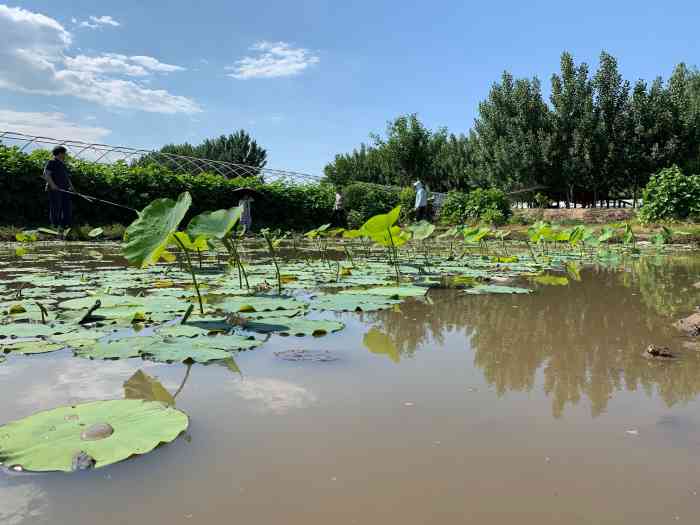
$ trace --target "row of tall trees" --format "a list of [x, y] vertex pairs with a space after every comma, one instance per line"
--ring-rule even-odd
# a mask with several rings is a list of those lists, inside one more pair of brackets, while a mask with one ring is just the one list
[[[245, 131], [241, 129], [235, 133], [208, 139], [197, 145], [187, 143], [179, 144], [168, 144], [162, 147], [158, 152], [174, 155], [191, 157], [240, 164], [256, 168], [263, 168], [267, 163], [267, 152]], [[164, 163], [163, 156], [149, 154], [141, 158], [138, 162], [143, 165], [151, 162]]]
[[571, 54], [564, 52], [561, 57], [560, 71], [552, 76], [549, 102], [545, 101], [539, 79], [516, 79], [507, 71], [492, 87], [486, 99], [481, 103], [473, 127], [467, 134], [455, 135], [443, 128], [433, 131], [426, 128], [415, 115], [402, 116], [388, 125], [385, 138], [371, 134], [371, 142], [348, 154], [338, 155], [325, 169], [326, 178], [340, 186], [354, 180], [401, 185], [420, 177], [435, 191], [464, 190], [481, 186], [496, 186], [507, 191], [537, 186], [553, 200], [590, 205], [605, 200], [624, 197], [636, 199], [650, 175], [672, 164], [678, 164], [687, 173], [700, 172], [700, 72], [679, 63], [666, 83], [659, 77], [649, 84], [641, 79], [632, 84], [621, 76], [616, 59], [607, 53], [601, 53], [598, 69], [592, 73], [586, 63], [576, 63]]

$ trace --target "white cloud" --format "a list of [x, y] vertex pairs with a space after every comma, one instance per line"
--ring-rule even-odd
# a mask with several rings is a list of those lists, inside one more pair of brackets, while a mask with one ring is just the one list
[[88, 142], [98, 142], [110, 133], [110, 129], [94, 126], [86, 126], [69, 121], [64, 114], [56, 112], [22, 112], [0, 109], [0, 130], [11, 131], [32, 135], [77, 140]]
[[225, 69], [233, 71], [228, 76], [238, 79], [271, 78], [291, 76], [299, 74], [311, 66], [320, 63], [320, 58], [310, 50], [302, 48], [295, 48], [284, 42], [273, 42], [263, 41], [255, 44], [251, 49], [258, 52], [255, 56], [247, 56], [237, 61], [234, 66], [229, 66]]
[[160, 72], [180, 71], [181, 67], [162, 63], [151, 57], [142, 56], [128, 57], [123, 55], [109, 54], [93, 57], [67, 55], [72, 42], [72, 35], [57, 21], [44, 15], [19, 8], [13, 8], [0, 4], [0, 87], [22, 92], [47, 95], [66, 95], [94, 102], [109, 107], [132, 109], [161, 113], [195, 113], [202, 110], [197, 103], [189, 98], [172, 94], [163, 89], [149, 89], [135, 82], [117, 76], [141, 76], [149, 71]]
[[[119, 27], [121, 24], [112, 17], [107, 15], [96, 17], [98, 16], [90, 16], [88, 20], [83, 21], [79, 23], [79, 26], [91, 29], [97, 29], [106, 26]], [[73, 24], [78, 23], [78, 19], [72, 18]]]
[[129, 57], [125, 55], [110, 53], [106, 53], [101, 55], [93, 57], [82, 55], [78, 55], [74, 57], [66, 57], [64, 62], [69, 70], [87, 72], [104, 75], [105, 74], [120, 74], [135, 77], [142, 77], [147, 76], [153, 72], [173, 72], [186, 70], [179, 66], [163, 63], [152, 57], [146, 56], [135, 56]]

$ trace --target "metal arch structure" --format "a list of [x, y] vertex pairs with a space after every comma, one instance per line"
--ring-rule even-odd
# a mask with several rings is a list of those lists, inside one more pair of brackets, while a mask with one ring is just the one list
[[120, 161], [130, 163], [147, 156], [157, 164], [167, 168], [188, 172], [193, 174], [208, 173], [215, 173], [227, 178], [246, 177], [261, 177], [265, 182], [282, 181], [296, 184], [319, 183], [322, 177], [294, 171], [257, 167], [216, 160], [185, 156], [145, 149], [86, 142], [70, 139], [61, 139], [49, 137], [37, 136], [6, 130], [0, 130], [0, 143], [17, 147], [22, 151], [35, 147], [45, 147], [64, 146], [68, 151], [70, 156], [77, 159], [108, 164]]

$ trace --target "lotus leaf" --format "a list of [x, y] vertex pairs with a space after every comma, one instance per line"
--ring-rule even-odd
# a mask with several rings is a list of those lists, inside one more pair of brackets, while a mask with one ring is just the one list
[[421, 241], [426, 239], [432, 235], [436, 227], [431, 223], [427, 221], [423, 220], [411, 225], [407, 229], [412, 233], [414, 241], [415, 240]]
[[263, 344], [263, 342], [253, 337], [248, 337], [232, 334], [230, 335], [217, 335], [200, 337], [195, 339], [195, 343], [204, 347], [222, 350], [246, 350], [257, 347]]
[[[0, 463], [8, 467], [20, 466], [23, 470], [39, 472], [57, 471], [70, 472], [75, 470], [78, 456], [84, 458], [83, 467], [94, 463], [95, 468], [105, 467], [133, 456], [148, 453], [161, 443], [171, 442], [188, 427], [188, 418], [184, 413], [161, 403], [129, 399], [121, 400], [100, 401], [78, 405], [61, 407], [36, 414], [0, 427]], [[87, 440], [81, 438], [84, 432], [95, 425], [109, 425], [114, 431], [105, 439]]]
[[74, 355], [85, 358], [100, 360], [112, 360], [134, 358], [140, 356], [142, 350], [154, 341], [152, 338], [144, 337], [131, 337], [119, 340], [99, 342], [90, 348], [78, 350]]
[[171, 199], [157, 199], [150, 204], [140, 213], [138, 218], [128, 227], [125, 234], [127, 239], [123, 247], [123, 254], [128, 261], [143, 268], [153, 264], [157, 263], [183, 218], [193, 202], [188, 192], [183, 192], [176, 202]]
[[395, 304], [401, 303], [401, 301], [370, 294], [356, 294], [350, 295], [336, 294], [315, 296], [308, 306], [313, 310], [324, 310], [340, 312], [353, 311], [362, 311], [367, 312], [391, 308]]
[[198, 215], [191, 220], [186, 230], [190, 237], [195, 238], [202, 237], [206, 239], [214, 238], [219, 239], [223, 239], [228, 236], [239, 221], [242, 211], [242, 207], [234, 207], [227, 210], [224, 209]]
[[72, 331], [76, 328], [67, 325], [59, 324], [24, 323], [17, 322], [9, 324], [0, 325], [0, 344], [3, 344], [3, 338], [12, 338], [35, 337], [56, 335]]
[[230, 356], [227, 352], [219, 349], [208, 347], [205, 342], [197, 341], [201, 338], [168, 338], [153, 343], [145, 347], [142, 352], [145, 358], [160, 362], [180, 362], [191, 361], [202, 363], [229, 358]]
[[17, 354], [28, 355], [48, 353], [60, 350], [66, 347], [66, 344], [54, 343], [45, 340], [23, 341], [10, 341], [0, 340], [0, 345], [6, 345], [4, 346], [0, 346], [5, 353], [11, 352]]
[[246, 324], [246, 329], [262, 333], [278, 333], [282, 335], [289, 335], [304, 336], [308, 335], [321, 336], [344, 329], [344, 324], [334, 321], [287, 318], [269, 318], [258, 321], [251, 321]]
[[401, 209], [401, 206], [397, 206], [387, 214], [383, 214], [377, 215], [369, 219], [361, 228], [370, 235], [386, 231], [396, 223], [399, 217]]
[[219, 310], [229, 312], [256, 312], [282, 310], [296, 310], [305, 305], [293, 298], [287, 297], [257, 296], [242, 296], [229, 298], [212, 306]]
[[370, 295], [401, 298], [410, 297], [422, 297], [428, 292], [428, 288], [424, 287], [409, 285], [403, 286], [390, 286], [365, 289], [355, 289], [342, 291], [341, 294], [366, 295]]
[[88, 237], [91, 238], [96, 238], [103, 234], [103, 229], [101, 228], [94, 228], [96, 229], [92, 229], [88, 234]]

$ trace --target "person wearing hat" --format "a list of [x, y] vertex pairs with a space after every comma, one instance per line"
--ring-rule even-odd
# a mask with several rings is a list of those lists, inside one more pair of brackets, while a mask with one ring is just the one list
[[49, 199], [49, 219], [52, 227], [60, 229], [66, 229], [70, 228], [72, 221], [72, 208], [71, 195], [65, 192], [73, 192], [74, 188], [71, 179], [70, 173], [65, 162], [67, 151], [65, 147], [58, 146], [52, 149], [53, 159], [49, 160], [45, 166], [43, 173], [43, 177], [46, 181], [46, 185], [45, 189], [48, 193]]
[[427, 190], [421, 181], [417, 180], [414, 184], [415, 192], [416, 190], [415, 211], [415, 217], [417, 221], [424, 220], [428, 219], [427, 207], [428, 197]]

